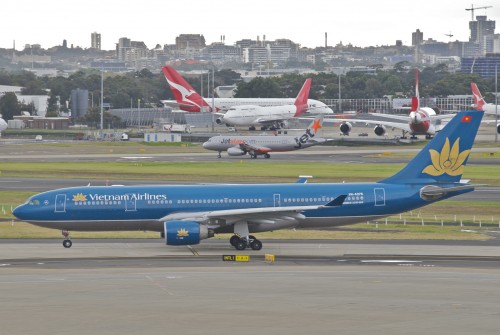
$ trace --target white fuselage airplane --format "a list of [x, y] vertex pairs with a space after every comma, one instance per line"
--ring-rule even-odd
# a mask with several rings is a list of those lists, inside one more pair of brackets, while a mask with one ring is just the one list
[[[170, 101], [166, 100], [162, 101], [165, 105], [188, 112], [198, 112], [205, 111], [209, 112], [213, 110], [219, 115], [225, 115], [220, 112], [231, 110], [235, 108], [251, 106], [260, 106], [264, 107], [294, 105], [295, 99], [291, 98], [222, 98], [206, 99], [200, 96], [184, 79], [174, 68], [165, 65], [162, 70], [176, 100], [177, 101]], [[304, 113], [321, 114], [333, 114], [333, 110], [322, 102], [312, 99], [307, 99], [307, 107]], [[248, 123], [244, 125], [252, 126], [252, 124]], [[211, 107], [213, 100], [214, 108]], [[283, 120], [273, 121], [278, 122]]]
[[270, 158], [270, 152], [283, 152], [297, 150], [306, 148], [323, 143], [327, 142], [327, 139], [315, 137], [318, 131], [322, 128], [323, 116], [317, 116], [311, 123], [301, 136], [297, 136], [285, 135], [281, 136], [265, 135], [252, 135], [248, 136], [232, 135], [221, 135], [212, 137], [202, 144], [205, 149], [219, 151], [219, 159], [222, 151], [227, 151], [229, 156], [240, 156], [249, 154], [251, 158], [255, 158], [259, 155], [263, 155], [266, 158]]
[[410, 134], [413, 138], [417, 135], [425, 135], [427, 139], [432, 137], [444, 127], [445, 123], [451, 119], [454, 115], [437, 115], [435, 110], [429, 107], [420, 107], [419, 93], [418, 88], [419, 83], [418, 78], [418, 69], [416, 72], [416, 95], [412, 99], [412, 109], [409, 116], [393, 115], [377, 113], [370, 113], [372, 116], [392, 119], [393, 121], [372, 120], [350, 119], [332, 119], [327, 122], [341, 122], [340, 127], [341, 134], [348, 135], [352, 128], [352, 123], [358, 123], [371, 124], [375, 125], [374, 129], [374, 133], [379, 136], [386, 135], [386, 128], [393, 128], [402, 130], [403, 138], [406, 138], [406, 134]]

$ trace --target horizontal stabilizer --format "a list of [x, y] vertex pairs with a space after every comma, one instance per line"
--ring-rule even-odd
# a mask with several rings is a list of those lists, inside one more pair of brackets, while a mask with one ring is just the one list
[[347, 197], [347, 195], [340, 195], [325, 205], [323, 206], [326, 207], [334, 207], [341, 206]]
[[428, 185], [423, 187], [420, 191], [420, 195], [422, 199], [427, 200], [435, 200], [442, 197], [447, 194], [453, 192], [461, 191], [466, 190], [472, 190], [476, 187], [482, 186], [486, 186], [482, 184], [463, 184], [459, 186], [449, 187], [441, 187], [433, 185]]

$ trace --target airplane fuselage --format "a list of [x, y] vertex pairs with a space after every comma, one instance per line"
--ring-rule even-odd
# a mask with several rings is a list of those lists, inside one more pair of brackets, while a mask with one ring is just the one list
[[252, 105], [243, 105], [239, 106], [233, 107], [227, 111], [221, 119], [226, 124], [234, 126], [254, 126], [270, 124], [277, 122], [281, 122], [293, 118], [297, 111], [296, 105], [267, 106], [267, 107]]
[[[294, 105], [295, 98], [214, 98], [214, 103], [217, 110], [222, 111], [226, 111], [236, 106], [252, 105], [255, 106], [273, 106]], [[314, 99], [307, 99], [308, 110], [313, 114], [333, 114], [333, 110], [326, 105], [322, 102]], [[204, 98], [208, 105], [212, 107], [212, 99]]]
[[[248, 220], [250, 232], [268, 231], [288, 226], [306, 228], [335, 226], [356, 223], [414, 209], [432, 203], [421, 198], [420, 190], [424, 185], [387, 184], [381, 183], [331, 184], [310, 184], [290, 183], [292, 184], [212, 185], [203, 185], [125, 186], [107, 186], [66, 188], [46, 192], [33, 196], [14, 210], [14, 215], [21, 220], [44, 227], [76, 231], [102, 231], [139, 230], [162, 231], [165, 217], [178, 213], [187, 213], [195, 217], [197, 212], [204, 213], [212, 211], [249, 208], [323, 205], [342, 194], [348, 195], [341, 207], [327, 207], [304, 211], [301, 219], [289, 221], [285, 218], [278, 223], [267, 224], [263, 222]], [[228, 230], [232, 231], [232, 226], [223, 222], [208, 222], [208, 227], [216, 233]], [[448, 194], [445, 198], [467, 192], [461, 191]]]
[[306, 148], [316, 145], [321, 142], [321, 138], [314, 141], [310, 141], [309, 138], [305, 139], [300, 136], [273, 136], [269, 135], [255, 136], [225, 136], [224, 135], [211, 137], [207, 142], [202, 144], [205, 149], [217, 151], [226, 151], [230, 148], [237, 147], [241, 144], [244, 144], [255, 147], [264, 147], [271, 150], [268, 151], [289, 151]]

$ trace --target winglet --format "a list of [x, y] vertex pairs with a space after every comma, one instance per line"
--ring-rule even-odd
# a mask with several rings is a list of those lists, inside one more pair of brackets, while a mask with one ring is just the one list
[[308, 181], [308, 179], [313, 178], [313, 176], [307, 175], [300, 175], [298, 180], [294, 183], [307, 183]]
[[484, 98], [482, 96], [478, 88], [476, 83], [471, 83], [471, 87], [473, 95], [474, 101], [474, 106], [476, 110], [481, 111], [483, 110], [483, 107], [485, 104]]
[[323, 206], [324, 207], [334, 207], [341, 206], [344, 202], [347, 197], [347, 195], [340, 195], [328, 203]]
[[182, 110], [189, 112], [200, 112], [204, 108], [210, 110], [209, 104], [194, 90], [192, 86], [187, 83], [183, 77], [172, 67], [168, 66], [163, 66], [162, 70], [176, 100]]
[[312, 79], [311, 78], [307, 78], [302, 87], [294, 103], [297, 108], [296, 112], [294, 116], [295, 117], [297, 117], [301, 115], [307, 110], [308, 106], [308, 100], [311, 83]]

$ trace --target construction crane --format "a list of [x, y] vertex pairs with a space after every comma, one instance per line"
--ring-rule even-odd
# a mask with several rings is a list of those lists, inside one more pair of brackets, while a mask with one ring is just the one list
[[467, 8], [464, 10], [469, 11], [471, 11], [471, 21], [474, 21], [474, 10], [479, 9], [485, 9], [493, 7], [491, 6], [486, 6], [478, 7], [474, 7], [472, 3], [471, 8]]

